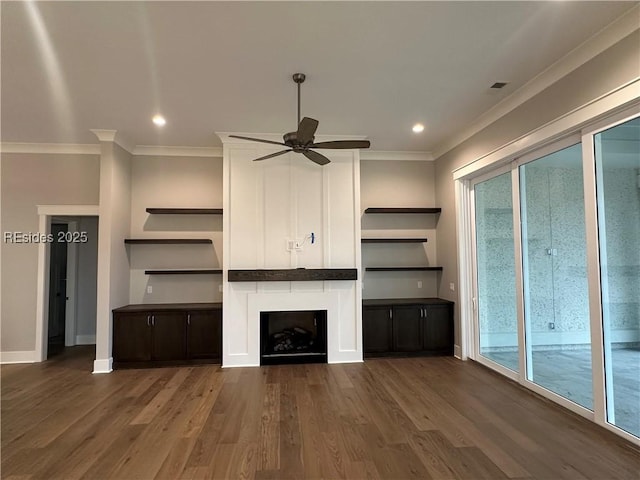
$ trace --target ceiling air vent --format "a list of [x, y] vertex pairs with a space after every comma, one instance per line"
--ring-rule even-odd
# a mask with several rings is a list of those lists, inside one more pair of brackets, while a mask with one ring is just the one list
[[507, 85], [509, 83], [507, 82], [496, 82], [489, 88], [494, 89], [501, 89]]

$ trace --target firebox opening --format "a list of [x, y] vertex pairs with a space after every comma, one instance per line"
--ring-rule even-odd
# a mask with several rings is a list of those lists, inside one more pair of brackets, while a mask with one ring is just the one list
[[273, 311], [260, 313], [261, 351], [261, 365], [301, 363], [327, 363], [327, 310], [318, 311]]

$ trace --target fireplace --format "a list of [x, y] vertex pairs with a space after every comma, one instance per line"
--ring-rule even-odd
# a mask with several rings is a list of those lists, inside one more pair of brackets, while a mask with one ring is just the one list
[[308, 311], [260, 311], [260, 365], [266, 365], [300, 363], [327, 363], [327, 310]]

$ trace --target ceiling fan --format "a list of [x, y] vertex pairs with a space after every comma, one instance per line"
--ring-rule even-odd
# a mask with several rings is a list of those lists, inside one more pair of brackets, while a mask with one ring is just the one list
[[301, 85], [305, 80], [305, 74], [299, 73], [295, 73], [292, 78], [297, 85], [298, 91], [298, 127], [297, 131], [286, 133], [283, 137], [284, 143], [261, 139], [235, 135], [230, 135], [230, 137], [264, 143], [286, 146], [287, 149], [271, 154], [254, 159], [254, 161], [260, 161], [275, 157], [292, 151], [296, 153], [301, 153], [310, 160], [320, 165], [325, 165], [331, 162], [328, 158], [312, 149], [352, 149], [369, 148], [371, 143], [367, 140], [342, 140], [314, 143], [314, 135], [317, 129], [319, 122], [313, 118], [305, 117], [300, 120], [300, 93]]

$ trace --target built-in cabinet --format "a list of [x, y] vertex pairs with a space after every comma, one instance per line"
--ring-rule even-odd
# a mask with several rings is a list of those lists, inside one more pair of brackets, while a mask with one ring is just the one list
[[424, 298], [422, 299], [371, 299], [363, 301], [363, 348], [365, 357], [380, 356], [425, 355], [453, 355], [453, 303], [446, 300], [435, 298]]
[[138, 366], [189, 363], [206, 361], [211, 362], [220, 361], [222, 349], [222, 307], [220, 303], [197, 303], [193, 304], [148, 304], [130, 305], [113, 310], [113, 351], [114, 367]]

